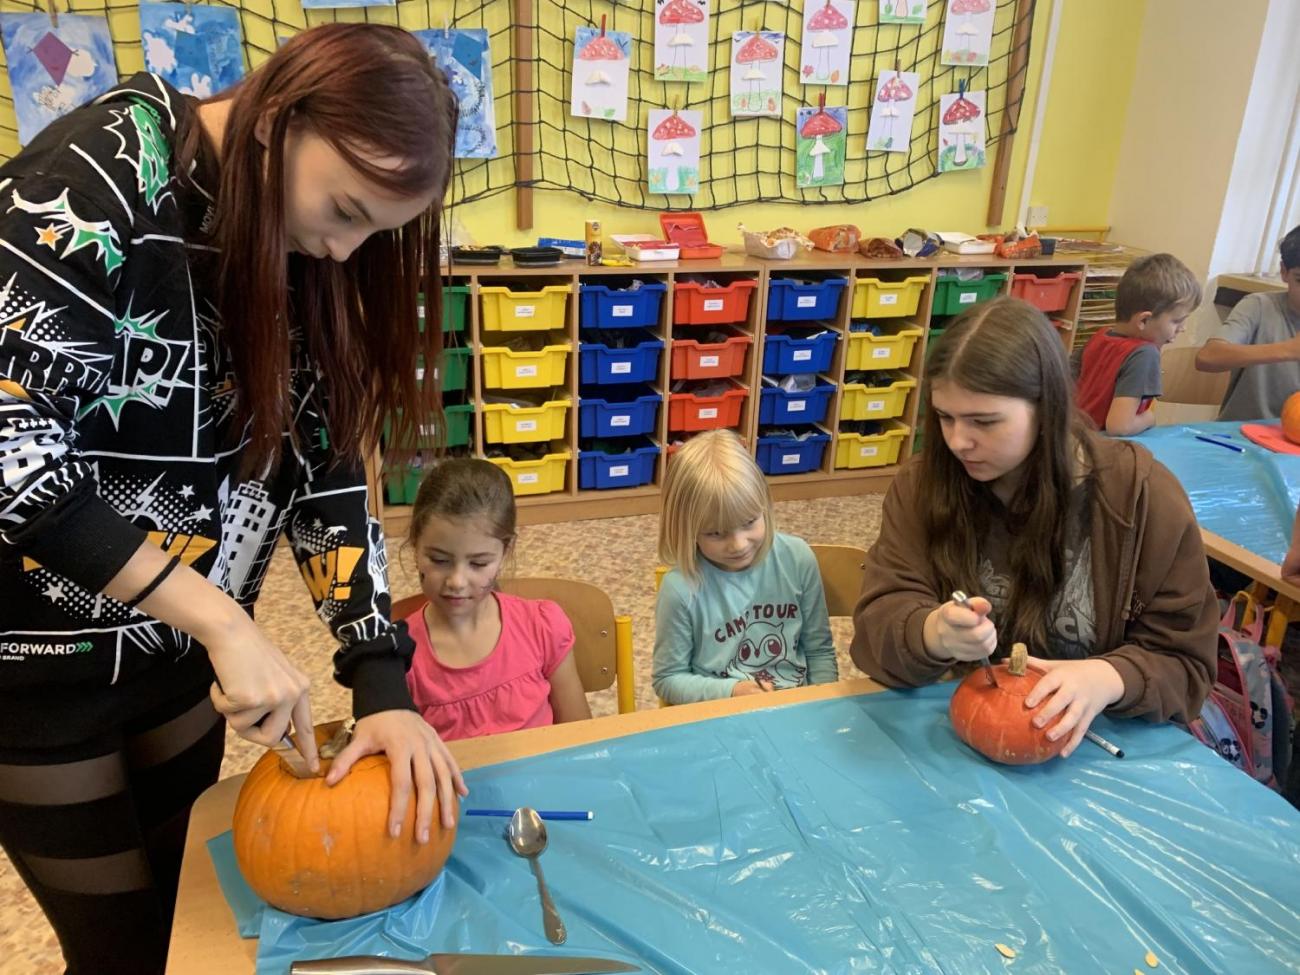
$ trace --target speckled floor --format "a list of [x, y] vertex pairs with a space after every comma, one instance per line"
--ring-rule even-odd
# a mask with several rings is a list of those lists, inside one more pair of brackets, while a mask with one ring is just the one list
[[[638, 707], [656, 706], [649, 678], [653, 636], [653, 581], [657, 524], [653, 515], [525, 527], [520, 532], [515, 571], [520, 575], [552, 575], [587, 580], [606, 589], [619, 612], [632, 614]], [[331, 639], [315, 616], [290, 554], [283, 547], [275, 554], [257, 611], [258, 623], [313, 681], [313, 706], [317, 722], [347, 714], [348, 692], [334, 684], [330, 675]], [[0, 853], [0, 972], [4, 975], [59, 975], [63, 970], [58, 945], [42, 915], [5, 857]], [[812, 542], [869, 545], [879, 531], [880, 495], [783, 503], [777, 506], [778, 527]], [[418, 590], [411, 554], [395, 539], [390, 539], [393, 592], [405, 596]], [[236, 774], [249, 768], [261, 749], [230, 736], [222, 775]], [[851, 629], [846, 619], [832, 621], [840, 657], [840, 676], [857, 676], [846, 654]], [[613, 690], [591, 695], [592, 712], [599, 715], [615, 711]]]

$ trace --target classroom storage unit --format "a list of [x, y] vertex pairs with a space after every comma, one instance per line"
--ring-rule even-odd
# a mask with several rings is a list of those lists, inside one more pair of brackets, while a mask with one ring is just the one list
[[746, 351], [753, 342], [753, 337], [733, 331], [721, 342], [698, 341], [690, 338], [673, 338], [669, 375], [671, 379], [685, 379], [690, 380], [728, 378], [741, 375], [745, 368]]
[[997, 297], [1007, 279], [1007, 273], [987, 273], [982, 277], [976, 279], [964, 280], [958, 278], [955, 272], [940, 271], [936, 282], [932, 313], [938, 315], [951, 315], [960, 313], [973, 305]]
[[661, 304], [667, 289], [666, 282], [643, 282], [637, 287], [583, 283], [579, 288], [580, 302], [579, 323], [581, 328], [654, 328], [659, 324]]
[[818, 380], [812, 389], [805, 391], [790, 391], [780, 387], [777, 380], [765, 378], [761, 389], [758, 422], [763, 425], [776, 424], [809, 424], [822, 422], [826, 417], [831, 399], [836, 389], [835, 384], [824, 380]]
[[783, 432], [766, 434], [760, 427], [757, 443], [756, 460], [761, 470], [767, 475], [781, 475], [807, 473], [821, 467], [825, 450], [831, 438], [829, 434], [819, 430], [795, 437]]
[[805, 335], [810, 329], [802, 328], [787, 334], [779, 330], [769, 329], [765, 338], [762, 371], [766, 374], [778, 375], [823, 372], [830, 368], [836, 344], [840, 337], [839, 333], [828, 328]]
[[691, 391], [674, 392], [669, 395], [669, 408], [668, 431], [696, 431], [736, 427], [740, 422], [742, 405], [748, 394], [746, 389], [733, 382], [731, 388], [717, 395], [702, 395]]
[[710, 285], [706, 282], [689, 280], [676, 282], [674, 289], [674, 323], [680, 325], [709, 325], [732, 324], [746, 321], [749, 313], [750, 301], [758, 285], [757, 278], [737, 278], [727, 284]]
[[839, 419], [845, 421], [892, 419], [903, 415], [909, 392], [917, 387], [917, 380], [900, 371], [888, 371], [866, 375], [871, 377], [869, 381], [855, 382], [845, 382], [842, 388]]
[[488, 444], [505, 444], [528, 443], [561, 439], [565, 437], [565, 423], [571, 403], [566, 394], [558, 398], [537, 406], [525, 406], [497, 403], [485, 403], [482, 407], [484, 418], [484, 438]]
[[768, 321], [813, 321], [836, 318], [841, 296], [849, 281], [842, 277], [831, 277], [819, 280], [809, 280], [801, 278], [773, 278], [769, 280], [766, 316]]
[[517, 290], [507, 286], [487, 285], [479, 287], [482, 306], [482, 326], [484, 331], [537, 331], [565, 328], [567, 321], [567, 299], [572, 290], [572, 285], [547, 285], [535, 291]]
[[653, 480], [660, 447], [644, 436], [628, 442], [627, 448], [611, 449], [609, 445], [592, 449], [580, 446], [578, 466], [579, 489], [587, 490], [606, 490], [641, 486], [649, 483]]
[[[637, 387], [622, 390], [612, 387], [606, 392], [595, 396], [585, 393], [581, 396], [579, 407], [579, 436], [583, 438], [611, 438], [653, 434], [657, 428], [657, 422], [662, 396], [652, 389]], [[601, 394], [609, 398], [598, 398]]]
[[489, 389], [533, 389], [564, 385], [567, 359], [572, 347], [568, 342], [555, 342], [535, 351], [517, 351], [504, 346], [484, 345], [480, 352], [483, 362], [483, 385]]
[[905, 368], [909, 365], [915, 345], [924, 333], [920, 327], [904, 327], [892, 329], [888, 327], [879, 327], [874, 330], [850, 330], [845, 366], [847, 371], [861, 371]]
[[1077, 272], [1062, 272], [1044, 277], [1033, 273], [1016, 273], [1012, 275], [1011, 295], [1026, 301], [1046, 313], [1059, 312], [1067, 307], [1072, 288], [1081, 281], [1082, 275]]
[[580, 382], [584, 385], [623, 384], [653, 381], [657, 377], [659, 358], [664, 346], [664, 341], [653, 337], [648, 331], [642, 330], [638, 334], [628, 335], [632, 342], [622, 347], [608, 345], [584, 336], [580, 344]]
[[913, 275], [897, 281], [883, 280], [877, 277], [863, 277], [855, 280], [851, 317], [855, 319], [872, 319], [909, 316], [916, 313], [924, 290], [930, 279], [929, 275]]

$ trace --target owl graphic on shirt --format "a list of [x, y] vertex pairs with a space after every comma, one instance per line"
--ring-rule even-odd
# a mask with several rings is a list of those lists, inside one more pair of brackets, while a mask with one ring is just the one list
[[781, 688], [799, 686], [804, 682], [806, 668], [795, 663], [790, 659], [790, 648], [784, 632], [785, 623], [775, 624], [763, 621], [755, 621], [748, 624], [734, 656], [726, 670], [726, 676], [735, 677], [751, 680], [763, 680]]

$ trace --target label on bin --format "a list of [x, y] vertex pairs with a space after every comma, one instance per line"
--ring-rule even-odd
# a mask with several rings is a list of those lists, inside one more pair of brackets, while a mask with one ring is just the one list
[[959, 304], [966, 304], [975, 303], [978, 297], [978, 293], [974, 291], [961, 293], [958, 298]]
[[790, 400], [786, 405], [786, 412], [801, 412], [805, 411], [807, 404], [807, 400]]
[[625, 414], [612, 416], [610, 419], [610, 427], [629, 427], [631, 424], [631, 415]]
[[617, 318], [633, 317], [634, 306], [629, 304], [615, 305], [611, 306], [611, 316]]
[[530, 377], [534, 377], [538, 375], [538, 367], [535, 365], [520, 365], [515, 368], [515, 375], [517, 378]]
[[885, 408], [885, 400], [870, 400], [867, 404], [867, 411], [883, 411]]
[[724, 299], [705, 299], [703, 302], [703, 311], [712, 311], [714, 312], [723, 310], [724, 304]]
[[791, 357], [793, 361], [810, 361], [812, 357], [813, 351], [812, 349], [802, 349], [798, 350], [794, 350]]
[[628, 465], [617, 465], [609, 468], [608, 475], [610, 478], [624, 477], [628, 476], [630, 469]]
[[874, 446], [862, 446], [859, 451], [861, 457], [875, 457], [878, 452], [878, 447]]
[[534, 317], [535, 311], [535, 306], [531, 305], [516, 305], [514, 312], [516, 318], [529, 318]]
[[808, 295], [806, 296], [797, 296], [797, 307], [800, 308], [816, 307], [817, 295]]
[[710, 356], [701, 356], [699, 359], [699, 366], [702, 368], [717, 368], [720, 364], [720, 357], [716, 355]]
[[793, 454], [782, 454], [782, 466], [799, 464], [801, 460], [801, 455], [797, 453]]
[[877, 347], [872, 350], [872, 358], [888, 358], [892, 353], [892, 349], [888, 347]]
[[630, 374], [632, 371], [632, 362], [613, 362], [610, 367], [611, 374]]
[[878, 297], [878, 303], [881, 305], [894, 305], [898, 303], [899, 294], [895, 293], [881, 293]]
[[715, 407], [699, 408], [697, 415], [699, 419], [713, 419], [718, 417], [718, 409]]
[[520, 484], [535, 484], [539, 482], [539, 474], [536, 472], [524, 472], [517, 475], [517, 482]]
[[532, 432], [537, 430], [537, 421], [534, 419], [518, 420], [515, 425], [516, 432]]
[[417, 382], [422, 381], [426, 370], [422, 367], [416, 369], [416, 378]]
[[423, 302], [417, 304], [417, 314], [420, 319], [425, 319], [425, 306]]

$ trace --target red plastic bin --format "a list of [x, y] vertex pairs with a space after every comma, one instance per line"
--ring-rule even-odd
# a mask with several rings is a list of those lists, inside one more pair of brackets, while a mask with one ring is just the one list
[[1040, 277], [1034, 274], [1013, 274], [1010, 294], [1027, 302], [1047, 313], [1063, 310], [1067, 307], [1072, 286], [1082, 278], [1080, 272], [1066, 272], [1054, 276]]
[[687, 380], [728, 378], [741, 375], [744, 370], [746, 350], [753, 340], [750, 335], [734, 335], [719, 343], [703, 343], [693, 340], [674, 339], [672, 343], [670, 378]]
[[740, 423], [741, 408], [748, 393], [745, 388], [736, 385], [720, 395], [712, 397], [701, 397], [689, 392], [671, 393], [669, 397], [668, 430], [673, 432], [684, 431], [697, 431], [735, 427]]
[[742, 322], [747, 319], [750, 300], [757, 286], [756, 279], [738, 279], [723, 287], [709, 287], [698, 282], [688, 281], [677, 281], [674, 287], [674, 325], [712, 325]]

